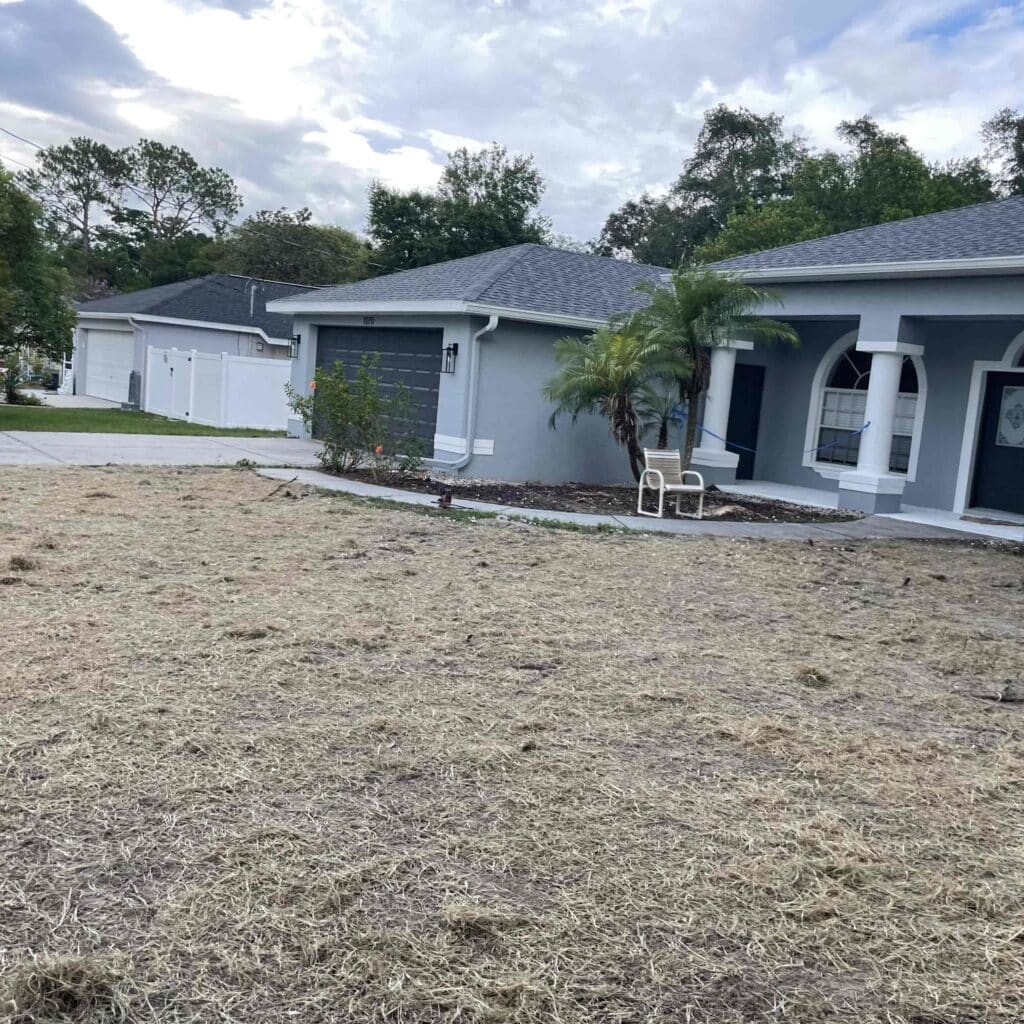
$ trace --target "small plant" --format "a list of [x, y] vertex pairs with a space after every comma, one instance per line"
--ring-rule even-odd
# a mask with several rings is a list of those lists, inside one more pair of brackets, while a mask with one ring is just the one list
[[367, 467], [374, 479], [390, 478], [419, 470], [423, 455], [423, 441], [416, 436], [412, 398], [407, 387], [399, 382], [385, 394], [377, 375], [379, 357], [364, 356], [354, 379], [348, 380], [343, 363], [336, 363], [328, 370], [319, 367], [311, 384], [311, 395], [302, 395], [289, 385], [286, 389], [291, 409], [298, 414], [322, 447], [317, 456], [324, 470], [340, 474]]
[[22, 391], [21, 387], [26, 382], [19, 366], [15, 364], [7, 368], [2, 377], [2, 384], [5, 400], [9, 405], [38, 406], [44, 404], [37, 396]]

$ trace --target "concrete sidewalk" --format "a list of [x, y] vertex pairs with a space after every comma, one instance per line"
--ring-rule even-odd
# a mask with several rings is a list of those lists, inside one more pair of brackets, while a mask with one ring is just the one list
[[0, 465], [154, 465], [199, 466], [233, 465], [244, 458], [259, 465], [309, 467], [318, 465], [315, 453], [319, 446], [316, 442], [282, 437], [248, 437], [11, 431], [0, 433]]
[[[679, 535], [829, 541], [877, 539], [937, 539], [956, 540], [979, 539], [967, 533], [878, 516], [872, 516], [847, 522], [823, 523], [750, 523], [642, 518], [633, 516], [598, 515], [520, 508], [468, 500], [458, 499], [453, 502], [453, 508], [492, 513], [529, 520], [554, 520], [586, 527], [607, 527]], [[437, 496], [369, 484], [337, 477], [318, 471], [265, 468], [258, 471], [262, 476], [277, 480], [292, 480], [309, 486], [412, 505], [437, 507]]]

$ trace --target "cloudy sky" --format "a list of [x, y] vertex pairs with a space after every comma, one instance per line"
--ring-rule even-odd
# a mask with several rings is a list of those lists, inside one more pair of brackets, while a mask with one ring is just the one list
[[[789, 127], [819, 145], [831, 145], [836, 122], [866, 112], [904, 133], [932, 159], [976, 153], [978, 123], [1000, 106], [1024, 107], [1024, 0], [475, 0], [0, 0], [0, 127], [46, 146], [82, 133], [121, 146], [143, 135], [183, 145], [202, 162], [222, 166], [236, 178], [248, 208], [309, 205], [320, 220], [364, 228], [366, 186], [375, 177], [402, 188], [433, 185], [450, 149], [499, 141], [515, 151], [532, 152], [548, 183], [543, 207], [558, 232], [585, 239], [596, 235], [608, 211], [645, 189], [661, 190], [674, 178], [699, 128], [703, 109], [720, 101], [783, 114]], [[31, 162], [32, 147], [0, 133], [0, 160]]]

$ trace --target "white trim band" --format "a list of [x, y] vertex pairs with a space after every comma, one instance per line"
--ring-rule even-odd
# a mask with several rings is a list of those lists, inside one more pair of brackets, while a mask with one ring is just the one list
[[[466, 455], [466, 439], [449, 435], [434, 434], [434, 449], [458, 455]], [[494, 439], [478, 439], [473, 442], [473, 455], [494, 455]]]

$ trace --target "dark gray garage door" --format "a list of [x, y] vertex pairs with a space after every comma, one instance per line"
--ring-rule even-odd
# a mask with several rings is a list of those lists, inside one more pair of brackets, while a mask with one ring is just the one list
[[319, 326], [317, 334], [317, 367], [327, 369], [339, 362], [344, 366], [347, 379], [354, 380], [364, 356], [378, 356], [377, 376], [386, 392], [400, 381], [408, 388], [412, 400], [416, 434], [432, 448], [436, 427], [439, 382], [441, 367], [443, 330], [431, 329]]

